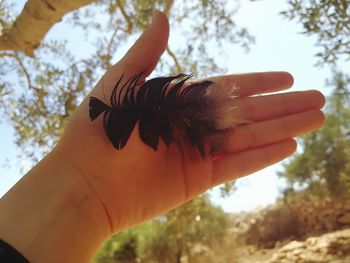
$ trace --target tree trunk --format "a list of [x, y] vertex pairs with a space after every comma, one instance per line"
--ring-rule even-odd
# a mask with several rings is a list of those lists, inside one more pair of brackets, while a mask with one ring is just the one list
[[54, 24], [60, 21], [64, 15], [83, 6], [98, 1], [96, 0], [28, 0], [20, 15], [16, 19], [12, 27], [1, 36], [0, 37], [0, 50], [12, 50], [23, 51], [26, 55], [32, 56], [35, 49], [39, 47], [46, 34]]

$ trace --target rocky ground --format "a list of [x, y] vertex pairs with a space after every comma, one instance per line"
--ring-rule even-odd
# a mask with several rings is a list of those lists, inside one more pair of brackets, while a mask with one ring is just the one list
[[314, 237], [310, 237], [303, 241], [293, 241], [282, 247], [277, 251], [273, 255], [266, 263], [292, 263], [296, 262], [301, 263], [338, 263], [342, 262], [345, 263], [350, 262], [350, 228], [342, 230], [340, 230]]
[[350, 203], [347, 199], [335, 202], [327, 202], [320, 204], [314, 204], [306, 202], [300, 202], [295, 206], [291, 207], [281, 206], [272, 206], [249, 214], [233, 215], [232, 219], [234, 222], [230, 235], [238, 237], [235, 252], [231, 262], [236, 263], [316, 263], [350, 263]]
[[258, 248], [255, 246], [241, 246], [236, 249], [236, 263], [350, 263], [350, 228], [349, 228], [317, 236], [310, 237], [302, 241], [298, 241], [294, 240], [289, 242], [278, 243], [275, 248], [267, 249]]
[[232, 214], [230, 219], [232, 223], [231, 227], [225, 241], [214, 247], [204, 247], [198, 246], [199, 251], [193, 251], [196, 256], [189, 260], [180, 263], [236, 263], [350, 263], [350, 202], [344, 199], [331, 202], [329, 201], [316, 204], [311, 202], [301, 201], [294, 205], [289, 206], [282, 203], [263, 208], [247, 213], [240, 213]]

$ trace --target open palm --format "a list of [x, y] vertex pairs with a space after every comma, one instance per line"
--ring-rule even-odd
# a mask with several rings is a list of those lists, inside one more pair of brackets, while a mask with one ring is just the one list
[[226, 142], [225, 149], [226, 155], [216, 159], [209, 158], [203, 159], [188, 145], [184, 145], [184, 156], [180, 152], [176, 144], [172, 144], [168, 147], [162, 142], [156, 152], [140, 140], [137, 127], [132, 133], [126, 147], [119, 151], [115, 150], [104, 132], [101, 116], [92, 123], [88, 115], [88, 100], [91, 95], [103, 100], [109, 97], [116, 82], [123, 73], [126, 79], [146, 69], [146, 75], [150, 74], [156, 65], [167, 44], [168, 34], [168, 22], [163, 14], [157, 11], [152, 25], [120, 61], [106, 73], [73, 115], [56, 149], [71, 166], [82, 188], [97, 198], [106, 215], [111, 225], [112, 232], [141, 222], [177, 206], [216, 185], [249, 174], [281, 160], [293, 153], [296, 147], [293, 137], [303, 133], [317, 129], [323, 124], [323, 115], [320, 110], [324, 103], [324, 97], [317, 91], [296, 92], [261, 96], [255, 95], [287, 89], [294, 83], [290, 74], [283, 72], [254, 73], [237, 75], [230, 75], [210, 78], [221, 85], [237, 85], [239, 89], [239, 97], [237, 101], [237, 117], [250, 120], [250, 124], [242, 125], [225, 133]]

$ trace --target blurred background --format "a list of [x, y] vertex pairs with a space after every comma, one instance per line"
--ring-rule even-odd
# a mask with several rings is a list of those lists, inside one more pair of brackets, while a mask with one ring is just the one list
[[[118, 233], [105, 243], [95, 257], [95, 263], [170, 262], [178, 263], [194, 262], [350, 262], [350, 9], [350, 1], [346, 0], [255, 0], [212, 1], [208, 0], [140, 0], [136, 1], [120, 0], [60, 0], [0, 0], [0, 197], [5, 193], [39, 160], [52, 148], [63, 131], [68, 118], [83, 98], [94, 85], [103, 72], [120, 58], [148, 25], [155, 8], [164, 11], [169, 17], [171, 28], [169, 44], [152, 76], [166, 75], [180, 72], [193, 73], [196, 78], [232, 73], [283, 70], [293, 74], [296, 82], [291, 90], [318, 89], [328, 97], [325, 108], [326, 122], [323, 130], [298, 138], [298, 151], [290, 159], [242, 179], [220, 186], [168, 213], [135, 228]], [[61, 8], [55, 8], [59, 1]]]

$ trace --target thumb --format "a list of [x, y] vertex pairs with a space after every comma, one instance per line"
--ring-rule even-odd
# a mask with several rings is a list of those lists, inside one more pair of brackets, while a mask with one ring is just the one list
[[119, 62], [107, 70], [104, 76], [100, 80], [96, 86], [91, 92], [90, 95], [100, 98], [105, 98], [111, 94], [116, 83], [119, 78], [123, 74], [126, 80], [130, 77], [139, 73], [144, 72], [143, 77], [147, 77], [153, 70], [157, 64], [160, 57], [166, 48], [169, 34], [169, 25], [167, 17], [160, 11], [156, 10], [153, 15], [151, 25], [142, 35]]
[[135, 74], [145, 71], [145, 75], [148, 76], [153, 70], [157, 64], [161, 55], [164, 51], [166, 49], [169, 35], [169, 25], [167, 17], [160, 11], [156, 10], [153, 15], [152, 22], [150, 26], [137, 41], [129, 50], [123, 58], [118, 62], [116, 66], [123, 68], [123, 71], [128, 73]]

